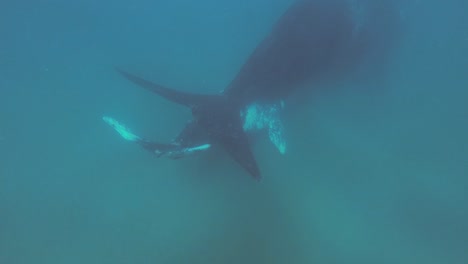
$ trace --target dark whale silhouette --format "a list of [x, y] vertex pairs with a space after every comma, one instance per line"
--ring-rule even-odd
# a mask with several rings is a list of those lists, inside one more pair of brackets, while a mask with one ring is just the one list
[[[190, 108], [193, 116], [192, 121], [186, 126], [173, 143], [163, 144], [142, 140], [138, 142], [145, 148], [160, 155], [160, 154], [209, 142], [220, 146], [252, 176], [258, 180], [262, 176], [252, 151], [248, 137], [243, 128], [243, 121], [240, 112], [252, 103], [274, 103], [286, 98], [295, 91], [324, 76], [335, 76], [352, 70], [378, 42], [386, 42], [378, 38], [384, 35], [375, 23], [361, 30], [350, 0], [300, 0], [293, 3], [290, 7], [279, 19], [268, 36], [258, 45], [232, 81], [221, 94], [200, 94], [184, 92], [162, 86], [139, 77], [121, 69], [116, 69], [120, 74], [137, 85], [145, 88], [171, 101]], [[382, 0], [368, 0], [367, 4], [371, 3], [373, 9], [382, 11], [388, 5], [382, 5]], [[378, 29], [373, 31], [372, 27]]]

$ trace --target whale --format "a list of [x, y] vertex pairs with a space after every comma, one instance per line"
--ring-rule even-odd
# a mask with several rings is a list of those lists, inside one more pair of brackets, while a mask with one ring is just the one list
[[[166, 157], [177, 159], [196, 153], [208, 151], [213, 146], [219, 146], [242, 168], [256, 180], [260, 180], [263, 176], [254, 154], [250, 134], [256, 130], [266, 130], [271, 141], [281, 153], [285, 153], [284, 127], [279, 117], [279, 113], [290, 96], [300, 90], [313, 88], [316, 81], [326, 78], [333, 79], [352, 72], [364, 61], [367, 55], [382, 51], [378, 48], [388, 44], [392, 29], [390, 21], [394, 18], [390, 15], [389, 0], [297, 0], [292, 3], [276, 21], [270, 31], [256, 47], [227, 86], [217, 94], [212, 94], [187, 92], [171, 88], [146, 79], [119, 67], [114, 68], [118, 74], [130, 82], [174, 103], [190, 109], [192, 118], [170, 143], [155, 142], [135, 135], [126, 127], [111, 117], [103, 116], [104, 121], [113, 127], [124, 139], [135, 142], [158, 157]], [[362, 5], [367, 6], [367, 13], [372, 15], [360, 19], [359, 15]]]

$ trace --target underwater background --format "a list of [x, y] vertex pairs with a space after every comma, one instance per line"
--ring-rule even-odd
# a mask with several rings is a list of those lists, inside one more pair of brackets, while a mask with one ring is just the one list
[[315, 94], [286, 107], [284, 120], [288, 149], [285, 155], [279, 154], [266, 138], [255, 143], [254, 151], [263, 175], [261, 183], [255, 181], [223, 153], [210, 153], [179, 160], [158, 159], [133, 144], [124, 141], [101, 120], [103, 115], [115, 116], [137, 132], [154, 140], [169, 141], [191, 117], [189, 111], [133, 85], [115, 73], [114, 66], [123, 66], [154, 81], [196, 92], [214, 93], [223, 90], [250, 53], [292, 1], [288, 0], [261, 0], [239, 1], [189, 0], [157, 1], [25, 0], [0, 2], [0, 264], [53, 263], [394, 263], [468, 264], [468, 44], [468, 1], [403, 1], [401, 11], [406, 33], [392, 58], [386, 62], [386, 73], [381, 76]]

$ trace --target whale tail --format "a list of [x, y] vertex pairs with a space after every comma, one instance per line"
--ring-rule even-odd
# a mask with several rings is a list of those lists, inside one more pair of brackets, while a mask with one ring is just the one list
[[179, 91], [178, 90], [165, 87], [162, 85], [154, 83], [132, 74], [119, 68], [115, 68], [117, 72], [128, 80], [135, 84], [152, 92], [172, 102], [186, 106], [190, 108], [196, 107], [196, 106], [207, 103], [214, 100], [219, 96], [215, 95], [211, 95], [199, 94], [192, 93]]

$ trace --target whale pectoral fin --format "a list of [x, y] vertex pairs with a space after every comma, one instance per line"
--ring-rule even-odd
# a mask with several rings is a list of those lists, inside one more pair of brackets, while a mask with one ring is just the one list
[[164, 144], [156, 142], [148, 141], [139, 142], [142, 147], [154, 154], [158, 157], [164, 157], [172, 159], [179, 159], [196, 153], [205, 151], [209, 149], [211, 145], [207, 143], [203, 144], [186, 147], [181, 146], [176, 144]]
[[[190, 141], [190, 137], [185, 139], [185, 144], [183, 145], [176, 143], [172, 143], [168, 144], [151, 141], [147, 140], [132, 133], [129, 128], [124, 125], [113, 118], [105, 116], [104, 115], [103, 120], [109, 125], [124, 139], [128, 141], [134, 142], [138, 144], [146, 150], [154, 154], [158, 157], [166, 157], [172, 159], [177, 159], [208, 150], [211, 146], [210, 144], [203, 141], [201, 139], [197, 141]], [[191, 129], [193, 127], [188, 127]]]
[[175, 89], [171, 89], [144, 79], [123, 70], [116, 68], [117, 72], [130, 81], [135, 84], [157, 94], [162, 97], [168, 100], [188, 107], [192, 107], [198, 105], [203, 104], [213, 99], [217, 95], [208, 95], [191, 93], [179, 91]]
[[223, 136], [217, 140], [223, 147], [228, 154], [243, 168], [251, 175], [254, 179], [259, 180], [261, 179], [261, 174], [259, 169], [255, 158], [250, 146], [247, 136], [243, 130], [237, 130]]
[[180, 147], [180, 146], [173, 144], [167, 144], [151, 141], [146, 140], [142, 140], [138, 142], [144, 149], [154, 154], [158, 157], [162, 157], [166, 155], [168, 153], [174, 152], [181, 148]]
[[234, 139], [227, 141], [221, 142], [221, 144], [224, 148], [227, 153], [244, 169], [251, 175], [254, 179], [259, 180], [261, 179], [261, 174], [257, 164], [254, 156], [249, 146], [244, 144], [239, 140]]
[[138, 142], [142, 140], [140, 137], [132, 133], [129, 128], [128, 128], [124, 125], [113, 118], [107, 116], [103, 116], [102, 118], [104, 122], [108, 124], [110, 126], [123, 138], [128, 141]]

